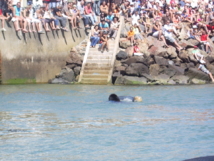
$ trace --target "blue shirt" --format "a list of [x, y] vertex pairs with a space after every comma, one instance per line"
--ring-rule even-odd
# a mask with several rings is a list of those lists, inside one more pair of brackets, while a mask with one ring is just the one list
[[185, 6], [185, 2], [184, 1], [180, 1], [179, 3], [183, 8]]
[[100, 22], [99, 27], [104, 28], [109, 28], [109, 27], [108, 23], [103, 24], [101, 23]]
[[107, 14], [106, 19], [112, 21], [114, 17], [114, 15], [108, 15]]
[[17, 16], [20, 16], [21, 8], [19, 8], [16, 6], [14, 7], [15, 11], [15, 15]]

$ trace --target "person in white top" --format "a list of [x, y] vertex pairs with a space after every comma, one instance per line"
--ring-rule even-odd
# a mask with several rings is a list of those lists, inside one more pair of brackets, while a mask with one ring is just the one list
[[117, 35], [118, 30], [119, 26], [118, 17], [114, 17], [112, 22], [111, 23], [111, 27], [109, 31], [109, 33], [112, 39], [116, 39], [115, 38]]
[[138, 19], [139, 21], [140, 17], [138, 13], [138, 11], [134, 11], [136, 12], [132, 15], [132, 25], [137, 24], [139, 27]]
[[178, 36], [175, 30], [175, 28], [171, 25], [169, 20], [167, 20], [166, 24], [164, 26], [164, 37], [169, 41], [174, 44], [175, 44], [176, 49], [179, 51], [183, 49], [177, 42], [173, 37], [173, 33], [175, 33], [177, 37]]
[[[40, 20], [35, 18], [34, 16], [35, 14], [34, 8], [33, 10], [32, 5], [28, 5], [28, 6], [23, 12], [24, 19], [25, 17], [28, 23], [29, 32], [36, 32], [36, 27], [38, 32], [38, 33], [43, 34], [44, 32], [42, 30], [42, 25]], [[32, 23], [33, 30], [31, 30], [31, 25]]]

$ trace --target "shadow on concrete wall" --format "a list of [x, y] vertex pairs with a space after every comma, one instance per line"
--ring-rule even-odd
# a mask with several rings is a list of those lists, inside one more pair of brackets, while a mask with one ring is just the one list
[[[15, 31], [13, 22], [4, 21], [6, 22], [6, 30], [8, 31], [4, 32], [2, 31], [1, 33], [4, 40], [6, 41], [8, 36], [12, 37], [13, 32], [15, 32], [16, 39], [22, 41], [23, 41], [27, 44], [29, 43], [28, 39], [35, 39], [39, 41], [42, 46], [44, 44], [43, 40], [44, 41], [43, 35], [47, 36], [45, 41], [50, 41], [63, 38], [65, 44], [68, 44], [68, 40], [67, 40], [69, 35], [71, 35], [72, 41], [75, 42], [76, 42], [76, 39], [81, 38], [83, 38], [82, 37], [81, 33], [85, 33], [83, 34], [86, 35], [88, 34], [87, 29], [72, 29], [72, 27], [70, 23], [67, 23], [67, 26], [65, 27], [69, 28], [69, 31], [67, 32], [61, 29], [59, 30], [52, 30], [49, 24], [50, 33], [44, 30], [44, 25], [43, 28], [44, 34], [32, 32], [24, 33], [21, 31]], [[84, 32], [82, 32], [83, 30]]]

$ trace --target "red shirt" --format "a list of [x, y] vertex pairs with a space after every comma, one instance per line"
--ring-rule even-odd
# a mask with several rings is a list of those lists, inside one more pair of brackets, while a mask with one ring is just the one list
[[201, 41], [207, 41], [208, 35], [204, 34], [205, 35], [201, 35]]
[[139, 47], [138, 46], [134, 46], [134, 53], [138, 53], [139, 51]]
[[88, 14], [92, 13], [92, 8], [91, 7], [87, 8], [89, 7], [87, 6], [84, 7], [86, 14]]
[[208, 29], [209, 30], [213, 30], [214, 28], [214, 26], [208, 25], [206, 25]]

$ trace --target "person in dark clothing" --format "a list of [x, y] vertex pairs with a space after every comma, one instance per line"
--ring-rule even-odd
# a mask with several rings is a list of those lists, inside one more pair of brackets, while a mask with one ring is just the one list
[[66, 29], [67, 19], [64, 17], [63, 16], [60, 9], [56, 8], [53, 9], [53, 14], [56, 19], [59, 20], [60, 24], [61, 22], [62, 30], [67, 31], [69, 30]]
[[109, 97], [109, 101], [122, 102], [120, 101], [125, 102], [142, 102], [142, 98], [138, 96], [133, 97], [131, 96], [118, 96], [115, 94], [111, 94]]

